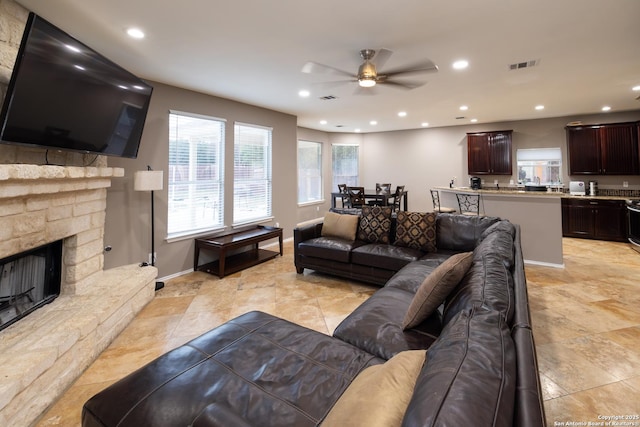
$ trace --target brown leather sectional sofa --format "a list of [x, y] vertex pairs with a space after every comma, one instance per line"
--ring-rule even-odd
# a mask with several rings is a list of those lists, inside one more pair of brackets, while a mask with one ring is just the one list
[[[528, 305], [519, 227], [495, 218], [437, 214], [437, 252], [423, 253], [417, 260], [405, 262], [394, 275], [388, 264], [379, 263], [366, 274], [391, 274], [385, 285], [343, 321], [331, 337], [261, 312], [247, 313], [162, 356], [101, 392], [85, 403], [83, 410], [83, 427], [110, 426], [316, 426], [331, 418], [334, 408], [347, 406], [352, 418], [348, 425], [357, 425], [366, 402], [376, 405], [395, 399], [395, 392], [388, 391], [378, 396], [373, 388], [352, 408], [344, 401], [350, 391], [349, 386], [359, 381], [372, 366], [387, 366], [410, 350], [427, 350], [426, 357], [410, 390], [409, 400], [398, 421], [398, 426], [545, 426], [544, 414]], [[471, 266], [437, 311], [415, 328], [403, 330], [403, 318], [417, 290], [428, 275], [452, 253], [473, 251]], [[303, 256], [299, 250], [304, 242], [321, 237], [315, 235], [316, 226], [295, 230], [296, 266], [306, 268], [323, 263], [309, 254]], [[343, 265], [339, 275], [355, 274]], [[345, 244], [337, 238], [333, 242], [341, 251]], [[332, 242], [319, 240], [326, 249]], [[321, 270], [332, 272], [328, 263]]]

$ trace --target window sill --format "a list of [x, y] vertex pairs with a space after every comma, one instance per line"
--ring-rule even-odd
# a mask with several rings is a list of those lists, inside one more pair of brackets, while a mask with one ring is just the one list
[[172, 243], [185, 240], [190, 240], [196, 238], [225, 231], [227, 228], [226, 226], [222, 226], [216, 228], [194, 232], [190, 232], [183, 234], [168, 236], [164, 239], [168, 243]]
[[298, 207], [305, 207], [309, 206], [320, 205], [325, 203], [325, 200], [323, 199], [319, 200], [311, 201], [308, 202], [300, 203], [297, 204]]
[[232, 224], [232, 228], [235, 229], [246, 227], [251, 225], [255, 225], [262, 224], [264, 223], [273, 221], [274, 217], [272, 216], [270, 217], [262, 218], [250, 221], [237, 223]]

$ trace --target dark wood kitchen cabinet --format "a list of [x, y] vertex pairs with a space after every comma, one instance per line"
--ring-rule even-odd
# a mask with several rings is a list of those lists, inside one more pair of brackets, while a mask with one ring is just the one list
[[627, 209], [623, 200], [579, 199], [563, 198], [561, 203], [562, 209], [562, 225], [564, 237], [573, 237], [594, 239], [627, 242]]
[[600, 125], [570, 126], [566, 128], [567, 138], [570, 175], [640, 175], [640, 149], [638, 139], [638, 123], [619, 123]]
[[505, 131], [499, 131], [472, 133], [467, 133], [468, 153], [468, 173], [471, 175], [485, 175], [489, 174], [502, 175], [512, 175], [512, 130]]

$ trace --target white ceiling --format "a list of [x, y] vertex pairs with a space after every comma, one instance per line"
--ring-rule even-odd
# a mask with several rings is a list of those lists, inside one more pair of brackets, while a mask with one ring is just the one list
[[[640, 109], [639, 93], [631, 90], [640, 84], [640, 0], [402, 0], [383, 2], [355, 0], [224, 0], [16, 0], [139, 77], [297, 115], [299, 126], [330, 131], [350, 132], [360, 129], [365, 132], [418, 128], [426, 121], [433, 127], [466, 124], [474, 117], [479, 123], [597, 113], [607, 104], [615, 111]], [[333, 87], [319, 84], [336, 78], [331, 76], [305, 74], [300, 71], [308, 60], [357, 73], [360, 49], [383, 47], [395, 52], [379, 72], [430, 59], [440, 67], [437, 73], [424, 75], [425, 85], [409, 91], [377, 85], [374, 96], [354, 94], [356, 82]], [[510, 72], [509, 64], [539, 59], [539, 66]], [[124, 33], [129, 26], [139, 27], [147, 34], [143, 40], [133, 40]], [[453, 61], [466, 58], [470, 65], [465, 71], [452, 70]], [[303, 99], [297, 93], [304, 88], [312, 93]], [[540, 112], [533, 108], [540, 103], [546, 107]], [[336, 96], [335, 100], [320, 100], [326, 95]], [[407, 111], [407, 117], [397, 117], [398, 111]], [[459, 111], [461, 105], [468, 105], [468, 111]]]

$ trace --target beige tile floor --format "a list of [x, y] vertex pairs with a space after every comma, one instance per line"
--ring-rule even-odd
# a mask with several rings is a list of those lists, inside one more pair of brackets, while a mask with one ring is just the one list
[[[561, 423], [598, 421], [598, 416], [640, 414], [640, 255], [624, 244], [574, 239], [564, 239], [565, 269], [535, 266], [526, 267], [535, 336], [548, 425], [553, 426]], [[294, 268], [292, 242], [285, 243], [284, 256], [220, 280], [214, 276], [198, 272], [167, 281], [166, 285], [133, 321], [39, 421], [36, 426], [79, 426], [82, 404], [95, 393], [163, 353], [248, 310], [262, 310], [327, 334], [331, 333], [340, 321], [379, 288], [305, 271], [305, 275], [297, 275]]]

